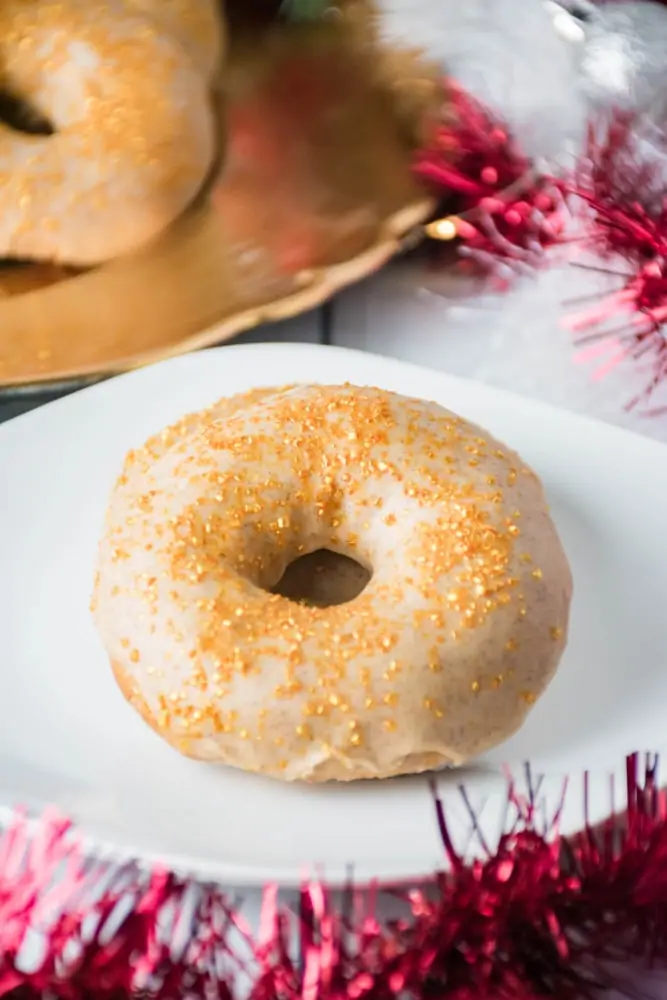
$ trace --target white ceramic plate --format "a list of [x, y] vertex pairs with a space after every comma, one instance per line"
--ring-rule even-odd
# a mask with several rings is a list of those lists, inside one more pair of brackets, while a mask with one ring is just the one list
[[[525, 759], [547, 776], [540, 790], [555, 807], [566, 772], [580, 777], [583, 767], [594, 768], [590, 800], [591, 818], [602, 818], [609, 806], [608, 770], [621, 770], [625, 752], [662, 749], [667, 742], [667, 450], [653, 442], [478, 385], [375, 356], [338, 349], [295, 345], [234, 346], [177, 359], [124, 376], [46, 406], [0, 428], [0, 805], [24, 804], [35, 810], [51, 802], [75, 818], [95, 844], [166, 861], [178, 869], [239, 884], [298, 881], [308, 866], [319, 865], [335, 881], [353, 864], [357, 878], [400, 879], [431, 874], [443, 859], [427, 781], [423, 778], [342, 787], [289, 787], [180, 758], [145, 727], [116, 689], [88, 613], [94, 553], [108, 493], [126, 450], [185, 412], [251, 386], [295, 381], [372, 384], [438, 401], [481, 423], [519, 450], [544, 478], [556, 519], [573, 565], [576, 592], [570, 645], [555, 681], [520, 733], [462, 776], [487, 838], [494, 840], [503, 821], [505, 792], [499, 766], [507, 761], [519, 771]], [[458, 789], [461, 773], [442, 776], [441, 786], [452, 831], [461, 843], [469, 836], [470, 822]], [[583, 798], [575, 781], [568, 794], [562, 828], [573, 831], [583, 824]]]

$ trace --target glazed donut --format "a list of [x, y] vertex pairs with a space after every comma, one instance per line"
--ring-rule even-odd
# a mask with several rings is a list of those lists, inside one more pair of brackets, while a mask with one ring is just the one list
[[211, 100], [212, 77], [223, 47], [222, 21], [215, 0], [2, 0], [0, 7], [3, 89], [36, 112], [49, 124], [53, 134], [27, 134], [0, 122], [0, 256], [84, 265], [92, 265], [132, 250], [160, 233], [193, 200], [211, 168], [216, 150], [216, 128]]
[[[345, 385], [261, 389], [229, 399], [185, 419], [129, 455], [113, 491], [100, 546], [92, 611], [121, 691], [152, 728], [184, 755], [289, 780], [320, 781], [386, 777], [463, 763], [513, 734], [553, 676], [565, 645], [572, 588], [570, 570], [536, 475], [511, 451], [478, 428], [437, 405], [375, 389]], [[318, 601], [280, 589], [288, 566], [321, 549], [353, 561], [361, 572], [346, 603]]]

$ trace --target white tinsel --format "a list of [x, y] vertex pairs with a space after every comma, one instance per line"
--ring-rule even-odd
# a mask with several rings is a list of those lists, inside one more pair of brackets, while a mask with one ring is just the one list
[[[615, 279], [564, 264], [555, 264], [532, 278], [520, 279], [509, 292], [475, 292], [452, 276], [424, 280], [424, 274], [401, 264], [387, 270], [371, 282], [349, 292], [336, 306], [336, 343], [396, 357], [491, 384], [647, 434], [667, 442], [667, 418], [643, 417], [640, 409], [627, 412], [624, 405], [648, 384], [648, 371], [632, 361], [619, 364], [603, 377], [597, 375], [615, 348], [611, 342], [603, 346], [598, 357], [581, 362], [574, 337], [563, 327], [564, 314], [577, 310], [572, 301], [593, 296], [613, 286]], [[660, 402], [667, 404], [664, 392]]]
[[438, 61], [465, 87], [511, 122], [530, 155], [558, 156], [572, 136], [579, 134], [582, 118], [573, 115], [572, 110], [576, 103], [576, 65], [580, 56], [576, 48], [553, 29], [553, 16], [541, 0], [377, 0], [382, 16], [384, 35], [390, 42], [413, 45], [424, 50], [430, 58]]
[[[651, 369], [628, 358], [601, 378], [595, 376], [613, 348], [605, 347], [599, 357], [586, 363], [579, 362], [572, 337], [562, 323], [573, 299], [584, 299], [590, 304], [616, 280], [556, 262], [533, 277], [521, 278], [507, 293], [493, 293], [487, 283], [470, 287], [451, 272], [435, 278], [400, 264], [342, 297], [335, 307], [335, 342], [391, 355], [477, 379], [609, 421], [667, 441], [667, 416], [646, 418], [639, 409], [627, 413], [626, 404], [648, 384]], [[534, 156], [567, 163], [573, 154], [572, 142], [590, 111], [591, 67], [595, 63], [598, 83], [617, 68], [619, 20], [637, 36], [624, 39], [624, 52], [647, 53], [648, 40], [660, 19], [667, 33], [667, 8], [646, 0], [596, 7], [584, 0], [442, 0], [382, 0], [387, 36], [424, 46], [481, 99], [487, 101], [518, 134], [525, 148]], [[643, 64], [654, 74], [657, 59], [647, 55]], [[587, 42], [594, 44], [594, 60], [588, 57]], [[667, 404], [667, 389], [654, 403]], [[632, 82], [637, 95], [639, 62]]]

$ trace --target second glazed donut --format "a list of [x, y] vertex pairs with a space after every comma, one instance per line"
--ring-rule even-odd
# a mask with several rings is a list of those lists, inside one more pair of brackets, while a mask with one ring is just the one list
[[115, 0], [4, 0], [0, 6], [0, 46], [4, 88], [39, 112], [54, 130], [50, 135], [27, 134], [0, 123], [0, 256], [89, 266], [126, 252], [158, 235], [192, 201], [210, 170], [216, 150], [216, 128], [211, 102], [212, 74], [220, 59], [224, 30], [216, 0]]

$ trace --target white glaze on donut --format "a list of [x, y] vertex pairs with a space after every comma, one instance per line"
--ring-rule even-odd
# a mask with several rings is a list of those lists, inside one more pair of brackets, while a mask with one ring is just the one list
[[[324, 781], [388, 776], [462, 763], [512, 734], [550, 681], [565, 645], [572, 585], [568, 564], [547, 508], [541, 483], [518, 456], [484, 432], [437, 405], [370, 388], [298, 386], [254, 391], [187, 418], [130, 455], [113, 493], [100, 549], [93, 607], [96, 623], [124, 695], [159, 734], [184, 754], [290, 780]], [[360, 596], [338, 607], [311, 607], [270, 593], [294, 558], [323, 548], [350, 556], [373, 573]]]
[[216, 149], [216, 129], [211, 100], [212, 76], [221, 59], [223, 28], [216, 0], [1, 0], [0, 27], [3, 87], [38, 111], [53, 126], [53, 135], [28, 135], [0, 123], [0, 255], [85, 265], [97, 263], [128, 251], [158, 235], [194, 198], [212, 165]]

